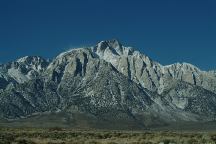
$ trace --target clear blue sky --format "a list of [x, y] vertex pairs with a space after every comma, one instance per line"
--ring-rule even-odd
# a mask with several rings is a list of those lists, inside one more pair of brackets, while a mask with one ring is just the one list
[[26, 55], [39, 55], [48, 58], [53, 58], [59, 53], [70, 48], [76, 47], [93, 45], [102, 40], [117, 38], [125, 45], [133, 46], [147, 55], [163, 64], [170, 64], [178, 61], [181, 62], [185, 61], [193, 64], [205, 70], [216, 69], [216, 0], [0, 0], [0, 62], [4, 63]]

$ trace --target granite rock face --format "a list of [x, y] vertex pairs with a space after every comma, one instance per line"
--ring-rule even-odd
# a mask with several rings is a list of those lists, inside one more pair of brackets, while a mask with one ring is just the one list
[[48, 61], [40, 57], [36, 56], [27, 56], [22, 58], [15, 60], [17, 61], [9, 62], [10, 63], [0, 65], [0, 80], [1, 78], [0, 85], [0, 89], [4, 89], [5, 88], [9, 85], [9, 86], [15, 84], [23, 83], [30, 80], [40, 76], [40, 75], [47, 67], [49, 63], [48, 62]]
[[93, 51], [102, 59], [112, 64], [117, 70], [125, 75], [135, 82], [141, 84], [145, 88], [152, 91], [157, 91], [158, 93], [162, 93], [166, 87], [166, 79], [174, 79], [190, 83], [194, 85], [202, 87], [215, 93], [216, 87], [216, 76], [213, 71], [209, 72], [203, 71], [196, 67], [190, 64], [186, 63], [178, 63], [166, 66], [163, 66], [157, 62], [153, 61], [152, 59], [145, 55], [137, 51], [130, 47], [125, 47], [120, 44], [117, 40], [113, 40], [109, 41], [103, 41], [93, 48]]
[[208, 121], [215, 120], [216, 108], [216, 75], [214, 71], [203, 71], [193, 65], [185, 63], [178, 63], [168, 66], [164, 66], [132, 48], [123, 46], [118, 40], [110, 40], [108, 41], [102, 41], [95, 46], [91, 47], [73, 49], [62, 53], [49, 62], [39, 57], [25, 57], [10, 63], [4, 64], [0, 66], [0, 117], [6, 119], [18, 119], [46, 112], [63, 112], [72, 115], [75, 113], [81, 113], [85, 115], [91, 115], [101, 120], [116, 121], [126, 121], [136, 123], [142, 126], [152, 125], [172, 121]]

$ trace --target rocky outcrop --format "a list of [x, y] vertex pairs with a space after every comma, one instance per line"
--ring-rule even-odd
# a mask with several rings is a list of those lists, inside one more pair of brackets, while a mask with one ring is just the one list
[[25, 82], [33, 79], [40, 76], [47, 67], [49, 63], [48, 61], [40, 57], [36, 56], [28, 56], [21, 58], [16, 60], [16, 61], [5, 64], [0, 65], [0, 74], [1, 84], [0, 89], [4, 89], [5, 88], [9, 85], [10, 86], [14, 84], [24, 83]]

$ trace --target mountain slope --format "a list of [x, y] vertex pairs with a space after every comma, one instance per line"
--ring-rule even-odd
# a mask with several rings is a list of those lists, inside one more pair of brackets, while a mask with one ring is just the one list
[[[102, 120], [115, 121], [119, 121], [122, 119], [125, 121], [135, 121], [139, 124], [145, 126], [144, 121], [138, 121], [135, 116], [136, 112], [145, 115], [143, 112], [147, 111], [151, 111], [150, 108], [153, 102], [147, 93], [139, 86], [128, 79], [116, 70], [113, 66], [106, 62], [93, 57], [88, 52], [88, 50], [82, 50], [85, 52], [81, 52], [76, 50], [70, 53], [70, 57], [64, 56], [51, 63], [52, 67], [49, 67], [45, 73], [46, 79], [41, 78], [32, 80], [19, 85], [16, 87], [5, 91], [1, 95], [0, 103], [2, 117], [11, 119], [23, 117], [34, 114], [48, 111], [53, 112], [64, 112], [73, 114], [76, 113], [82, 113], [89, 114]], [[60, 69], [64, 69], [58, 75], [56, 71]], [[89, 63], [83, 66], [85, 62], [87, 58]], [[82, 57], [87, 54], [90, 57]], [[58, 63], [55, 68], [55, 63]], [[92, 74], [95, 77], [92, 79]], [[98, 87], [99, 84], [103, 87]]]
[[60, 54], [56, 58], [49, 62], [39, 57], [25, 57], [18, 60], [1, 66], [0, 85], [0, 117], [4, 119], [18, 119], [40, 114], [45, 113], [63, 113], [67, 115], [72, 119], [74, 118], [79, 124], [79, 119], [74, 115], [82, 115], [89, 121], [106, 122], [106, 124], [118, 123], [122, 122], [126, 125], [131, 124], [136, 127], [145, 127], [151, 125], [158, 125], [171, 122], [180, 121], [208, 121], [215, 120], [216, 108], [215, 82], [216, 78], [214, 72], [205, 72], [192, 65], [187, 63], [164, 66], [137, 51], [130, 47], [125, 47], [116, 40], [103, 41], [92, 47], [73, 49]]

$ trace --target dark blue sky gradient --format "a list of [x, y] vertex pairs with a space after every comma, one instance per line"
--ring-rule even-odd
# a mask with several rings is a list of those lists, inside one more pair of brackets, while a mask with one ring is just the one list
[[124, 45], [132, 46], [148, 55], [153, 59], [158, 61], [163, 64], [170, 64], [178, 61], [181, 62], [185, 61], [193, 64], [205, 70], [216, 69], [216, 0], [0, 0], [0, 62], [4, 63], [26, 55], [39, 55], [48, 58], [52, 58], [61, 52], [71, 48], [85, 46], [95, 45], [98, 41], [115, 38], [119, 39]]

